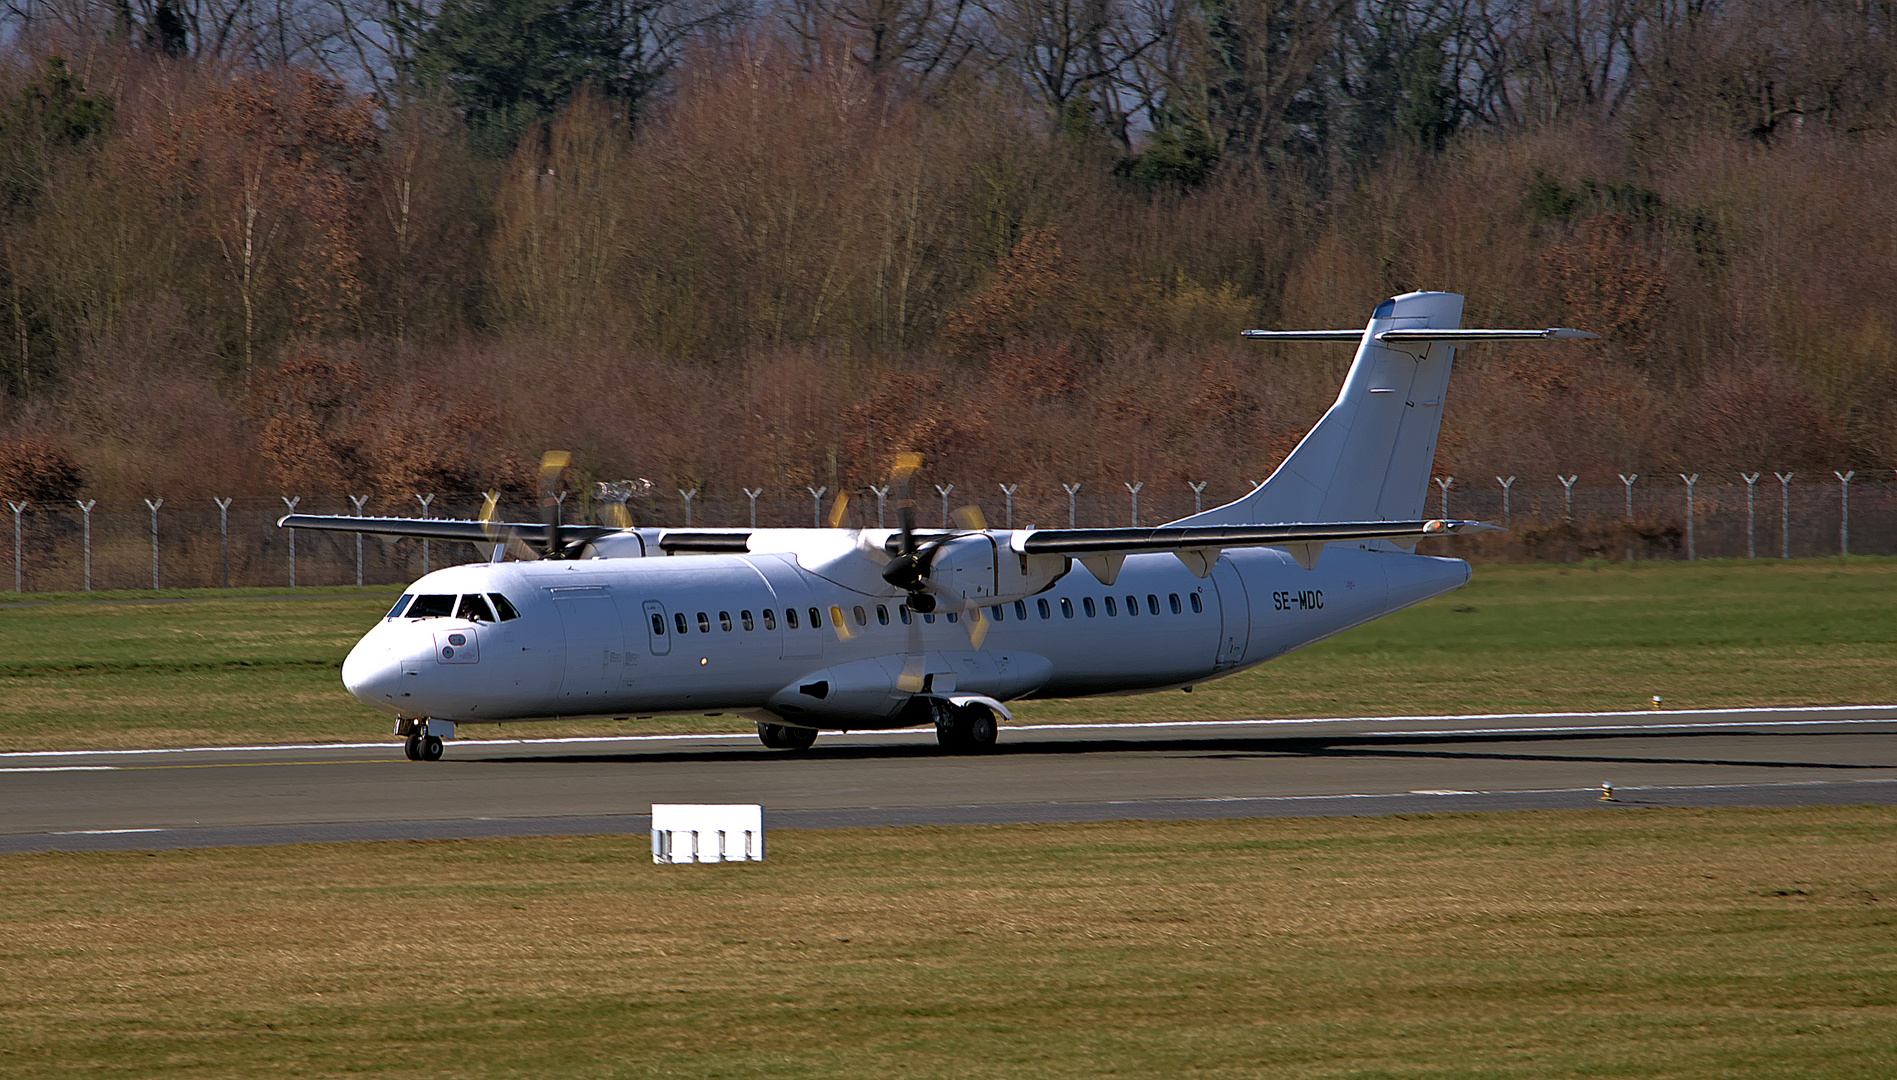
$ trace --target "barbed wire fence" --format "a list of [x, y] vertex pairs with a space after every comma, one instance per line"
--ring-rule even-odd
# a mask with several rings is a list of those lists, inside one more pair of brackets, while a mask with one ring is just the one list
[[[1489, 562], [1783, 558], [1897, 554], [1897, 477], [1874, 479], [1847, 469], [1823, 472], [1621, 475], [1599, 477], [1434, 477], [1425, 514], [1496, 522], [1507, 532], [1424, 542], [1419, 551]], [[488, 545], [277, 528], [287, 506], [300, 513], [473, 519], [480, 514], [485, 494], [420, 492], [382, 501], [350, 493], [180, 499], [156, 495], [120, 507], [90, 500], [57, 503], [5, 500], [10, 519], [0, 531], [0, 590], [31, 593], [97, 590], [402, 584], [440, 566], [488, 559]], [[952, 525], [956, 509], [973, 504], [993, 527], [1155, 526], [1240, 497], [1248, 489], [1220, 491], [1197, 479], [1167, 482], [1111, 479], [1049, 482], [945, 482], [917, 490], [918, 523], [927, 529]], [[624, 505], [640, 526], [805, 527], [826, 521], [837, 492], [814, 486], [671, 489], [649, 484]], [[895, 527], [887, 489], [868, 485], [850, 491], [846, 527]], [[559, 507], [568, 522], [602, 521], [606, 503], [582, 493]], [[502, 518], [539, 521], [539, 507], [523, 499], [501, 504]]]

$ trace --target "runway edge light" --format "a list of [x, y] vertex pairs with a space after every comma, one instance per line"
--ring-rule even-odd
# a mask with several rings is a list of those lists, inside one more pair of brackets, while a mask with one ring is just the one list
[[761, 804], [651, 804], [651, 833], [654, 864], [668, 864], [759, 861], [764, 860], [764, 835]]

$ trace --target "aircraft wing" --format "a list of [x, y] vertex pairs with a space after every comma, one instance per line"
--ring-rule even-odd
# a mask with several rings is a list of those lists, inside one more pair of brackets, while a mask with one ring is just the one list
[[1198, 576], [1206, 577], [1221, 548], [1268, 546], [1285, 548], [1304, 569], [1313, 569], [1325, 543], [1382, 539], [1412, 546], [1422, 538], [1503, 530], [1497, 525], [1471, 520], [1434, 519], [1413, 521], [1348, 522], [1218, 526], [1167, 526], [1144, 528], [1051, 529], [1016, 533], [1012, 547], [1022, 555], [1059, 554], [1079, 560], [1104, 583], [1110, 585], [1126, 555], [1170, 551]]
[[[332, 515], [290, 514], [279, 520], [278, 527], [469, 542], [479, 544], [497, 542], [511, 536], [533, 546], [545, 547], [549, 526], [542, 522], [487, 522], [452, 519], [385, 518]], [[746, 553], [751, 529], [711, 530], [657, 530], [657, 546], [668, 554], [699, 553]], [[614, 526], [591, 524], [561, 524], [558, 528], [562, 547], [573, 551], [600, 538], [626, 531]]]

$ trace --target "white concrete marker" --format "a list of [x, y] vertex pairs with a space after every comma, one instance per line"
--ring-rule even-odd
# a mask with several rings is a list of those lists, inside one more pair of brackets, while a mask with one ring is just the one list
[[653, 861], [657, 864], [677, 863], [740, 861], [764, 861], [764, 839], [761, 804], [653, 804], [651, 808]]

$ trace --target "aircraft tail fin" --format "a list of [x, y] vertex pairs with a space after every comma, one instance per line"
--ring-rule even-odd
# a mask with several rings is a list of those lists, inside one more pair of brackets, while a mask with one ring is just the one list
[[1486, 341], [1591, 339], [1597, 335], [1561, 328], [1541, 330], [1461, 330], [1464, 297], [1453, 293], [1417, 291], [1380, 302], [1364, 330], [1246, 331], [1247, 338], [1312, 341], [1357, 341], [1359, 347], [1336, 401], [1264, 483], [1245, 497], [1174, 523], [1194, 526], [1420, 519], [1423, 514], [1456, 344]]

